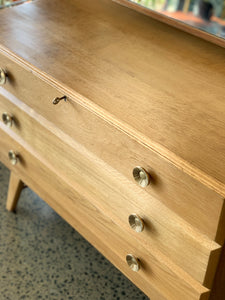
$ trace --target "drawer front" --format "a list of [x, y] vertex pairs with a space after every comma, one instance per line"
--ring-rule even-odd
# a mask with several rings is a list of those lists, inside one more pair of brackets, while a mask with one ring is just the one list
[[[210, 287], [216, 269], [216, 265], [217, 258], [220, 252], [220, 246], [195, 230], [186, 222], [162, 203], [154, 197], [143, 191], [134, 183], [88, 151], [88, 150], [57, 129], [49, 122], [31, 110], [28, 106], [13, 98], [10, 99], [0, 96], [0, 113], [7, 112], [14, 119], [11, 129], [19, 135], [38, 152], [41, 156], [45, 158], [48, 162], [62, 178], [73, 186], [77, 184], [86, 192], [94, 195], [93, 203], [105, 213], [109, 215], [112, 220], [126, 230], [143, 244], [146, 248], [150, 248], [154, 247], [169, 258], [193, 277], [200, 282], [205, 284]], [[132, 213], [136, 213], [144, 222], [144, 230], [140, 234], [134, 231], [129, 227], [128, 218]], [[207, 271], [209, 267], [210, 272]]]
[[[66, 220], [86, 238], [113, 263], [132, 281], [148, 295], [153, 300], [174, 300], [181, 299], [188, 300], [207, 299], [209, 294], [207, 289], [175, 265], [159, 252], [153, 250], [146, 249], [129, 233], [125, 231], [118, 226], [99, 209], [92, 204], [93, 195], [83, 191], [76, 186], [76, 189], [59, 177], [52, 167], [27, 144], [18, 136], [0, 123], [0, 160], [7, 165], [10, 169], [19, 174], [22, 180], [26, 183], [44, 199]], [[140, 269], [137, 273], [130, 270], [126, 263], [126, 254], [131, 254], [140, 260]], [[13, 166], [9, 164], [7, 154], [8, 149], [15, 149], [19, 154], [20, 159], [18, 163]]]
[[18, 64], [9, 59], [4, 56], [0, 56], [0, 65], [7, 71], [9, 78], [1, 92], [5, 95], [9, 91], [28, 105], [37, 112], [77, 141], [94, 154], [121, 173], [130, 180], [133, 181], [132, 173], [134, 166], [143, 166], [150, 174], [152, 179], [151, 184], [144, 189], [140, 188], [140, 194], [144, 195], [147, 193], [154, 197], [158, 198], [161, 202], [189, 223], [211, 238], [221, 244], [223, 243], [225, 232], [220, 218], [224, 203], [222, 197], [202, 184], [180, 170], [168, 161], [124, 132], [121, 131], [88, 109], [76, 99], [70, 99], [66, 102], [62, 101], [57, 105], [52, 105], [52, 100], [56, 97], [61, 97], [63, 94]]

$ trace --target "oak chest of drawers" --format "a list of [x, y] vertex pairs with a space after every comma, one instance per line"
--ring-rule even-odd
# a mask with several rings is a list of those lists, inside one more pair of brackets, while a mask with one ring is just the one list
[[[38, 1], [1, 12], [0, 81], [0, 112], [2, 119], [0, 126], [0, 159], [11, 171], [7, 208], [14, 211], [24, 182], [34, 190], [153, 300], [225, 299], [223, 284], [225, 267], [223, 249], [225, 234], [224, 195], [225, 129], [223, 84], [225, 79], [225, 71], [217, 65], [225, 56], [223, 49], [139, 15], [106, 0], [84, 1], [66, 1], [66, 6], [57, 0], [51, 1]], [[184, 45], [181, 53], [174, 42]], [[204, 48], [204, 56], [199, 59]], [[204, 81], [205, 89], [200, 89]]]

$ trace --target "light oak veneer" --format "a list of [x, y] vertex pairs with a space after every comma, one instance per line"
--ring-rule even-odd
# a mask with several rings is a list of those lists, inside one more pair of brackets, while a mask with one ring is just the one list
[[[155, 247], [200, 282], [205, 284], [211, 288], [213, 275], [215, 272], [220, 252], [220, 246], [199, 233], [186, 222], [166, 207], [159, 201], [137, 187], [135, 183], [129, 181], [116, 171], [110, 167], [103, 161], [89, 152], [84, 147], [73, 140], [58, 129], [54, 131], [54, 125], [34, 112], [31, 108], [27, 106], [19, 100], [12, 97], [10, 101], [0, 96], [0, 113], [6, 110], [13, 116], [14, 120], [13, 130], [22, 137], [24, 141], [33, 146], [37, 152], [51, 164], [55, 170], [64, 180], [72, 185], [79, 183], [80, 186], [94, 196], [94, 204], [102, 209], [113, 220], [126, 230], [129, 230], [128, 221], [128, 217], [133, 211], [142, 216], [145, 223], [145, 229], [143, 233], [139, 234], [131, 232], [147, 248]], [[129, 178], [132, 180], [132, 173]], [[209, 265], [209, 274], [207, 271]]]
[[218, 243], [222, 244], [225, 238], [225, 233], [224, 218], [221, 218], [221, 212], [225, 211], [223, 197], [203, 185], [176, 167], [170, 162], [162, 156], [153, 151], [143, 143], [137, 140], [130, 134], [114, 124], [105, 119], [105, 115], [96, 114], [95, 110], [87, 107], [76, 98], [69, 97], [67, 103], [63, 102], [55, 106], [51, 103], [55, 96], [63, 96], [62, 92], [41, 80], [29, 71], [27, 71], [11, 60], [4, 56], [0, 56], [0, 64], [3, 65], [8, 74], [9, 78], [7, 83], [0, 93], [8, 98], [14, 98], [4, 90], [6, 89], [11, 93], [17, 96], [23, 102], [16, 105], [23, 107], [23, 103], [30, 105], [34, 110], [61, 129], [77, 141], [99, 157], [122, 173], [129, 179], [131, 179], [132, 171], [135, 166], [140, 164], [148, 170], [152, 177], [152, 184], [146, 190], [152, 196], [159, 198], [167, 206], [181, 216], [186, 220]]
[[[33, 149], [20, 138], [0, 122], [0, 134], [2, 138], [1, 145], [0, 159], [14, 172], [18, 174], [23, 181], [28, 184], [32, 187], [37, 186], [33, 189], [42, 195], [42, 191], [44, 191], [44, 199], [60, 214], [67, 220], [73, 224], [75, 228], [82, 227], [81, 232], [85, 236], [86, 230], [91, 242], [98, 248], [123, 271], [126, 275], [146, 292], [151, 294], [151, 286], [153, 289], [153, 297], [155, 293], [155, 299], [184, 299], [184, 300], [207, 299], [208, 294], [208, 290], [181, 269], [174, 264], [158, 251], [153, 249], [150, 251], [142, 247], [141, 243], [136, 243], [134, 238], [128, 233], [119, 228], [115, 223], [92, 204], [93, 194], [81, 187], [79, 183], [71, 185], [64, 182], [62, 178], [57, 176], [57, 173], [53, 166], [49, 165], [47, 161], [33, 151]], [[141, 269], [139, 273], [129, 272], [125, 260], [127, 251], [139, 257], [141, 262]], [[20, 162], [14, 167], [8, 163], [7, 150], [11, 147], [15, 148], [19, 154]], [[30, 181], [37, 183], [30, 185]], [[77, 225], [77, 219], [81, 226]]]
[[127, 0], [112, 0], [120, 4], [135, 10], [151, 17], [155, 19], [163, 22], [171, 26], [173, 26], [182, 30], [186, 32], [202, 38], [218, 45], [225, 47], [225, 45], [224, 38], [219, 37], [215, 35], [211, 34], [206, 31], [196, 28], [198, 27], [191, 26], [187, 24], [186, 23], [167, 16], [160, 12], [150, 9], [147, 7], [143, 5], [138, 5], [140, 4]]
[[80, 101], [87, 105], [91, 102], [91, 106], [96, 112], [104, 114], [105, 118], [112, 116], [119, 120], [122, 128], [132, 132], [136, 138], [163, 155], [184, 171], [190, 174], [225, 196], [225, 175], [221, 167], [225, 162], [224, 145], [225, 141], [224, 97], [225, 72], [223, 65], [225, 58], [224, 49], [130, 10], [108, 0], [68, 0], [64, 2], [56, 0], [48, 0], [20, 6], [9, 10], [0, 12], [1, 20], [0, 40], [2, 41], [2, 49], [7, 48], [29, 63], [35, 66], [45, 79], [45, 74], [66, 91], [70, 90], [74, 95], [81, 94]]
[[[225, 58], [224, 49], [141, 15], [108, 0], [68, 0], [63, 2], [58, 0], [39, 0], [10, 9], [0, 11], [0, 65], [7, 73], [7, 82], [0, 90], [0, 113], [7, 112], [15, 118], [11, 129], [0, 122], [0, 160], [12, 170], [6, 209], [14, 210], [24, 182], [33, 189], [153, 300], [224, 300], [225, 292], [223, 287], [225, 262], [224, 255], [225, 223], [225, 176], [223, 168], [225, 161], [225, 140], [224, 95], [225, 71], [223, 65]], [[138, 165], [144, 167], [151, 175], [152, 183], [143, 190], [132, 179], [132, 169]], [[128, 224], [128, 216], [132, 213], [138, 213], [144, 220], [145, 228], [141, 234], [132, 231]], [[140, 259], [142, 269], [136, 274], [127, 267], [125, 258], [129, 252]], [[8, 152], [11, 148], [19, 153], [19, 161], [14, 167], [9, 163]], [[68, 100], [53, 106], [52, 99], [66, 95]]]

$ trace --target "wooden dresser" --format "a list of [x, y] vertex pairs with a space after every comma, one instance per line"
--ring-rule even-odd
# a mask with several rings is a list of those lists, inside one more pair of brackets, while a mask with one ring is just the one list
[[87, 239], [135, 284], [153, 300], [225, 300], [225, 254], [223, 248], [225, 237], [225, 209], [224, 205], [225, 187], [225, 67], [225, 53], [224, 49], [118, 5], [109, 0], [37, 0], [31, 3], [0, 11], [0, 116], [0, 159], [11, 171], [11, 175], [7, 203], [7, 210], [14, 210], [24, 183], [36, 192], [58, 213]]

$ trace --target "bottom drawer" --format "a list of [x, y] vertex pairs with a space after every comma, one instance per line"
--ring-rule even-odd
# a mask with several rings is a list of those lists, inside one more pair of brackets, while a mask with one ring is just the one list
[[[85, 189], [77, 185], [75, 191], [74, 187], [63, 181], [53, 168], [28, 145], [20, 138], [0, 123], [0, 160], [7, 165], [10, 169], [19, 174], [20, 178], [36, 192], [60, 215], [77, 230], [101, 252], [135, 284], [141, 289], [153, 300], [175, 300], [180, 299], [184, 300], [207, 299], [209, 295], [209, 290], [204, 287], [159, 252], [145, 249], [140, 242], [127, 232], [119, 227], [115, 223], [92, 204], [92, 199], [93, 195], [87, 193]], [[140, 261], [140, 270], [134, 273], [128, 266], [126, 260], [127, 254], [131, 254]], [[19, 161], [15, 166], [11, 165], [8, 159], [8, 152], [11, 148], [19, 154]]]

